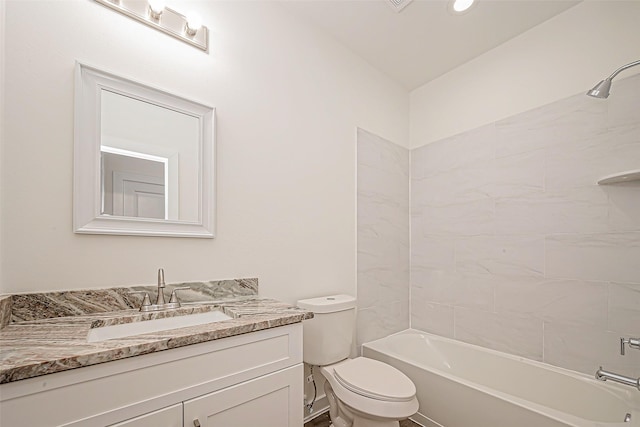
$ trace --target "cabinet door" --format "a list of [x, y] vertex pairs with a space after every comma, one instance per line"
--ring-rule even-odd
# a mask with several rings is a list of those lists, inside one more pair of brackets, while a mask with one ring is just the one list
[[110, 427], [183, 427], [183, 412], [182, 403], [181, 403], [156, 411], [119, 423], [113, 425]]
[[302, 363], [292, 367], [270, 374], [194, 399], [184, 402], [184, 427], [221, 427], [302, 427], [303, 423], [303, 372]]

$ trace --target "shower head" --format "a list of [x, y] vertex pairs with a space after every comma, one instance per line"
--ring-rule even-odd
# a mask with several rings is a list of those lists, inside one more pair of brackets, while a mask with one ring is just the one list
[[611, 80], [608, 78], [601, 81], [589, 91], [588, 90], [587, 95], [597, 98], [603, 99], [608, 97], [610, 93], [611, 84]]
[[601, 81], [593, 88], [586, 93], [589, 96], [603, 99], [609, 96], [612, 80], [617, 74], [626, 69], [640, 64], [640, 60], [630, 63], [625, 65], [619, 68], [607, 78]]

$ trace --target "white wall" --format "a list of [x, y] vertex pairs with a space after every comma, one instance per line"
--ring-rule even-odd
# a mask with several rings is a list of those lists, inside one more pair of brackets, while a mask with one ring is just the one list
[[[580, 92], [585, 92], [620, 66], [639, 59], [640, 33], [638, 26], [640, 19], [640, 1], [594, 1], [588, 0], [576, 6], [412, 92], [410, 113], [411, 147], [415, 148], [539, 106], [544, 105]], [[637, 68], [625, 72], [620, 78], [640, 72]]]
[[[8, 107], [4, 113], [6, 137], [2, 167], [2, 292], [21, 292], [154, 283], [156, 268], [164, 267], [168, 282], [259, 276], [261, 295], [289, 301], [330, 292], [355, 293], [356, 228], [355, 217], [356, 158], [356, 127], [361, 127], [408, 147], [408, 93], [346, 49], [287, 14], [281, 6], [271, 2], [193, 2], [211, 31], [210, 55], [109, 10], [92, 1], [11, 1], [6, 2], [6, 86], [3, 91]], [[72, 231], [73, 70], [76, 59], [216, 107], [217, 111], [218, 237], [213, 240], [76, 235]], [[179, 2], [174, 8], [188, 11], [190, 2]]]
[[[5, 94], [5, 66], [5, 25], [1, 25], [0, 28], [0, 203], [2, 203], [3, 188], [2, 185], [3, 180], [4, 146], [5, 122], [4, 118]], [[3, 237], [2, 222], [3, 214], [0, 206], [0, 278], [2, 277], [3, 265], [3, 247], [2, 243]], [[5, 20], [5, 2], [0, 0], [0, 22], [4, 24]], [[0, 280], [0, 293], [2, 292], [1, 279]]]

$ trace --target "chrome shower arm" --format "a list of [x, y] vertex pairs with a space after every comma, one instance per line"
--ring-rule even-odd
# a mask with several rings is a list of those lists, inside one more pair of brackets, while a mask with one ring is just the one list
[[607, 79], [607, 80], [611, 80], [621, 72], [627, 69], [637, 65], [640, 65], [640, 60], [638, 60], [622, 66], [613, 72]]

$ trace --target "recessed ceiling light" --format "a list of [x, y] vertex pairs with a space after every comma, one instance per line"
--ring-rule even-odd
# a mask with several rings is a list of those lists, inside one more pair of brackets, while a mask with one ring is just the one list
[[449, 8], [452, 13], [457, 14], [465, 13], [473, 5], [475, 0], [451, 0], [449, 3]]

